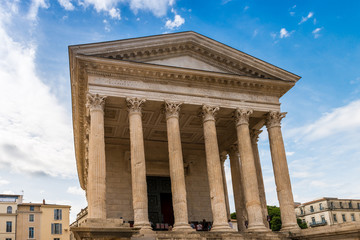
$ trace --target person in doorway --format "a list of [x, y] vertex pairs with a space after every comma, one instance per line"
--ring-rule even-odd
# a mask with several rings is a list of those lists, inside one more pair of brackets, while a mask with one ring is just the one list
[[205, 231], [208, 231], [208, 224], [205, 219], [203, 219], [202, 224], [203, 229], [201, 230]]
[[230, 219], [228, 221], [229, 227], [233, 229], [233, 225]]
[[198, 223], [196, 226], [196, 230], [198, 231], [202, 231], [203, 227], [201, 223]]
[[248, 227], [248, 220], [245, 220], [245, 226], [247, 230]]

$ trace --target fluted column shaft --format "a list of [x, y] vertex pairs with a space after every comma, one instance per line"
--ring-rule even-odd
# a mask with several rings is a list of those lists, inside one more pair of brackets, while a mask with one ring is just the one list
[[267, 230], [263, 222], [262, 217], [262, 212], [259, 194], [258, 182], [256, 174], [256, 170], [255, 166], [254, 157], [251, 144], [249, 128], [249, 118], [253, 111], [249, 110], [237, 109], [235, 113], [236, 115], [236, 124], [238, 140], [238, 145], [242, 166], [242, 173], [244, 181], [244, 189], [248, 219], [249, 224], [248, 227], [249, 230], [258, 231], [265, 231]]
[[171, 182], [172, 196], [174, 216], [175, 221], [173, 231], [182, 230], [180, 231], [188, 230], [193, 230], [188, 223], [188, 215], [185, 178], [181, 141], [179, 122], [179, 114], [181, 103], [165, 102], [166, 117], [167, 127], [168, 145], [169, 157], [169, 165]]
[[238, 147], [234, 147], [237, 149], [232, 148], [230, 149], [229, 154], [230, 162], [231, 174], [233, 190], [235, 204], [236, 214], [237, 219], [238, 231], [242, 232], [246, 230], [245, 223], [247, 219], [247, 215], [246, 208], [245, 199], [243, 187], [243, 183], [241, 167], [238, 150], [237, 151]]
[[266, 125], [268, 131], [271, 154], [276, 185], [278, 198], [280, 206], [282, 225], [282, 231], [287, 231], [291, 230], [295, 231], [299, 230], [297, 222], [295, 213], [293, 196], [291, 187], [291, 183], [289, 173], [284, 144], [281, 131], [281, 120], [285, 117], [286, 113], [274, 112], [270, 112], [267, 117]]
[[132, 186], [132, 195], [134, 215], [134, 226], [139, 227], [143, 230], [151, 229], [148, 216], [148, 203], [147, 190], [146, 173], [145, 156], [143, 136], [142, 117], [141, 111], [142, 109], [142, 105], [145, 101], [144, 99], [132, 98], [126, 98], [129, 114], [130, 145], [131, 151], [131, 164]]
[[268, 212], [267, 207], [265, 190], [261, 165], [259, 153], [258, 148], [258, 141], [259, 135], [262, 131], [263, 130], [252, 129], [250, 133], [252, 145], [253, 155], [254, 155], [255, 165], [258, 183], [259, 189], [259, 193], [262, 211], [264, 224], [268, 229], [269, 225], [269, 224], [267, 220]]
[[88, 93], [87, 98], [87, 105], [90, 115], [89, 151], [88, 155], [89, 159], [87, 188], [88, 206], [88, 217], [91, 218], [106, 219], [106, 166], [105, 151], [104, 128], [104, 113], [105, 97]]
[[227, 154], [223, 154], [223, 152], [220, 157], [221, 161], [221, 169], [223, 181], [224, 194], [225, 198], [226, 210], [227, 215], [227, 219], [231, 219], [230, 212], [229, 200], [227, 186], [227, 181], [225, 171], [225, 162], [227, 158]]
[[219, 109], [218, 107], [214, 107], [203, 105], [203, 124], [205, 145], [206, 157], [207, 168], [210, 191], [211, 204], [213, 219], [213, 226], [211, 231], [232, 231], [227, 222], [226, 207], [224, 193], [223, 180], [221, 170], [221, 166], [218, 145], [216, 133], [215, 118], [215, 114]]

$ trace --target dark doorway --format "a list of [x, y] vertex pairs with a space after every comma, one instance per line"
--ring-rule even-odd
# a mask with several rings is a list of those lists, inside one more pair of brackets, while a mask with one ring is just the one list
[[174, 224], [173, 206], [172, 204], [171, 183], [169, 177], [147, 177], [148, 201], [149, 220], [152, 224], [152, 228], [159, 230], [166, 230], [168, 225], [169, 226]]

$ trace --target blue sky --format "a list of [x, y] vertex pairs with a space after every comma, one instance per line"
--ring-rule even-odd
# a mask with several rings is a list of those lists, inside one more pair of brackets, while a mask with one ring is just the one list
[[[67, 45], [105, 41], [190, 30], [195, 31], [299, 75], [303, 78], [281, 99], [283, 111], [288, 112], [282, 127], [295, 201], [305, 202], [324, 196], [344, 198], [360, 198], [360, 163], [360, 23], [360, 1], [297, 1], [213, 0], [209, 1], [163, 0], [10, 0], [0, 0], [0, 192], [25, 194], [25, 201], [40, 202], [44, 197], [48, 202], [72, 205], [72, 221], [77, 212], [86, 205], [84, 194], [79, 187], [75, 165], [72, 132], [70, 86]], [[268, 203], [278, 205], [266, 129], [258, 140]], [[230, 198], [232, 200], [232, 187], [228, 178]], [[226, 172], [230, 173], [227, 162]]]

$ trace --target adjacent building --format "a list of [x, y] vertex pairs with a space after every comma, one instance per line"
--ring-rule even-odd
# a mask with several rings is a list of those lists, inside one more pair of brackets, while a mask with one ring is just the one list
[[0, 240], [15, 240], [16, 232], [16, 223], [17, 215], [16, 213], [18, 204], [21, 204], [23, 199], [22, 195], [15, 195], [1, 194], [0, 197]]
[[17, 226], [16, 239], [34, 239], [39, 240], [43, 239], [48, 240], [70, 240], [69, 221], [69, 214], [70, 206], [64, 205], [48, 204], [42, 203], [44, 204], [34, 203], [24, 203], [18, 205], [17, 218]]
[[320, 199], [297, 205], [295, 209], [297, 217], [301, 219], [304, 223], [305, 221], [309, 227], [315, 227], [327, 225], [334, 225], [342, 223], [353, 222], [360, 222], [360, 199], [347, 199], [329, 198], [325, 197]]

